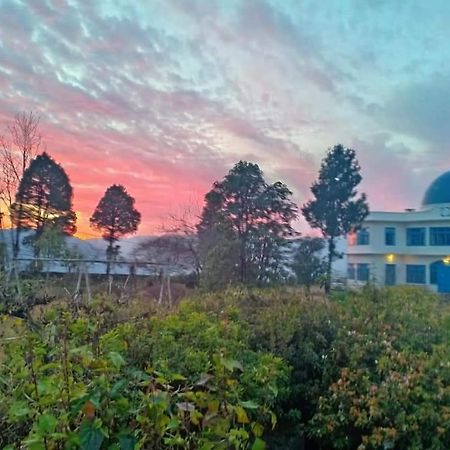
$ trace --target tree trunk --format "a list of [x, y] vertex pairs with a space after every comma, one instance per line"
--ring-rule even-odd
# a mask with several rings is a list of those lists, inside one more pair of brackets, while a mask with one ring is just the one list
[[17, 224], [16, 228], [13, 233], [14, 233], [13, 252], [13, 259], [15, 260], [18, 258], [20, 249], [20, 238], [21, 228], [20, 224]]
[[111, 268], [111, 264], [113, 248], [113, 242], [115, 242], [111, 239], [110, 238], [108, 245], [106, 253], [107, 259], [106, 275], [109, 276], [110, 274]]
[[328, 240], [328, 249], [327, 270], [325, 284], [325, 293], [329, 295], [331, 288], [332, 266], [332, 264], [333, 258], [335, 254], [335, 246], [334, 237], [330, 237]]
[[239, 276], [239, 280], [242, 284], [246, 282], [246, 262], [245, 247], [245, 243], [243, 242], [241, 237], [240, 248], [240, 262], [239, 260], [240, 265]]

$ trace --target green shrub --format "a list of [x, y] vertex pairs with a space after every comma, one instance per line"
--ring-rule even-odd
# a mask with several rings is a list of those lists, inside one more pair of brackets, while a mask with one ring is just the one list
[[[76, 318], [69, 313], [51, 310], [42, 322], [29, 327], [24, 323], [19, 338], [3, 344], [4, 360], [0, 370], [0, 410], [1, 446], [26, 447], [30, 449], [79, 448], [99, 449], [104, 448], [130, 449], [137, 448], [230, 449], [265, 448], [262, 438], [264, 427], [274, 427], [277, 419], [270, 408], [287, 379], [287, 368], [278, 357], [252, 351], [240, 339], [246, 336], [232, 320], [227, 325], [205, 315], [187, 311], [153, 320], [119, 324], [107, 323], [107, 314], [90, 313]], [[262, 394], [265, 386], [272, 386], [269, 394]]]
[[253, 290], [242, 288], [201, 295], [181, 303], [175, 311], [155, 314], [152, 318], [122, 321], [125, 315], [103, 301], [77, 316], [52, 309], [39, 321], [9, 321], [9, 331], [0, 336], [0, 447], [43, 449], [63, 448], [252, 449], [266, 448], [283, 450], [303, 448], [320, 449], [448, 449], [450, 443], [450, 306], [436, 295], [419, 289], [408, 288], [368, 289], [335, 297], [309, 296], [292, 289]]

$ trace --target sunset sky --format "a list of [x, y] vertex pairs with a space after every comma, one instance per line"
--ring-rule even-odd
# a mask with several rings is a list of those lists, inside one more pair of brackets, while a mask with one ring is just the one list
[[[309, 188], [327, 148], [339, 142], [357, 151], [364, 179], [361, 189], [367, 193], [371, 209], [400, 209], [419, 206], [425, 187], [440, 173], [450, 169], [450, 1], [379, 0], [337, 1], [267, 0], [79, 0], [0, 0], [0, 124], [2, 128], [19, 112], [32, 110], [41, 115], [41, 130], [48, 152], [64, 166], [73, 184], [80, 231], [89, 234], [88, 219], [107, 186], [121, 182], [135, 198], [143, 219], [139, 234], [156, 233], [168, 214], [199, 198], [241, 158], [258, 163], [270, 181], [282, 180], [290, 187], [299, 206], [309, 198]], [[308, 229], [302, 219], [299, 229]]]

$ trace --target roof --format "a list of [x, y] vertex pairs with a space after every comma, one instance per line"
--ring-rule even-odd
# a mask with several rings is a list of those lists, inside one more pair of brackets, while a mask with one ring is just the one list
[[422, 203], [423, 206], [435, 204], [441, 204], [450, 203], [450, 171], [447, 171], [434, 180], [428, 188], [424, 196]]

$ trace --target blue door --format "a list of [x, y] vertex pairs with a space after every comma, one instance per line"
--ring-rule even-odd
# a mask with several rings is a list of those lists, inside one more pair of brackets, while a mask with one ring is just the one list
[[438, 292], [441, 293], [450, 293], [450, 265], [445, 265], [443, 264], [438, 266], [437, 272], [437, 276]]

